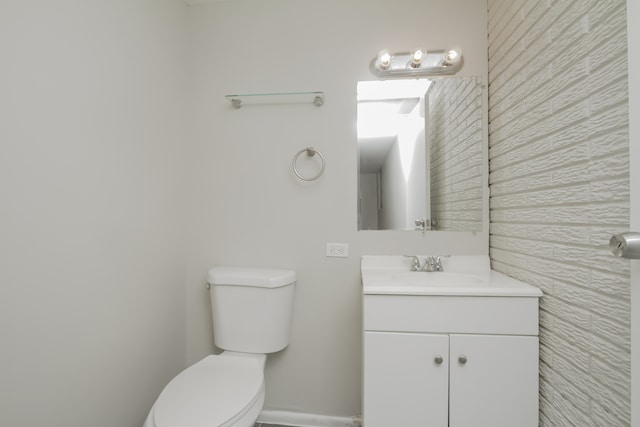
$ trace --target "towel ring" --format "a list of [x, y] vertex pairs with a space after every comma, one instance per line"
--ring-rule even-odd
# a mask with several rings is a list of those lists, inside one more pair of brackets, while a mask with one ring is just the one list
[[[312, 147], [308, 147], [297, 152], [293, 159], [292, 166], [294, 172], [297, 177], [302, 180], [307, 181], [312, 181], [317, 179], [323, 174], [325, 167], [325, 160], [323, 155], [316, 149]], [[321, 167], [319, 172], [315, 175], [311, 177], [305, 177], [298, 171], [297, 166], [297, 162], [301, 154], [306, 152], [307, 156], [312, 157], [317, 154], [319, 155], [321, 162]]]

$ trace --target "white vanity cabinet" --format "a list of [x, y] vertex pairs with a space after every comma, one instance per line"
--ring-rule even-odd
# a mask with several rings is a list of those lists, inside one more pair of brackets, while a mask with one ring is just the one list
[[481, 296], [364, 294], [363, 299], [363, 415], [364, 427], [418, 426], [443, 427], [538, 427], [538, 296]]
[[450, 407], [449, 422], [451, 426], [505, 426], [538, 427], [539, 375], [538, 338], [530, 336], [468, 335], [451, 334], [450, 341], [449, 403]]
[[[448, 426], [449, 340], [447, 335], [416, 334], [385, 332], [364, 332], [364, 343], [363, 380], [364, 384], [363, 419], [365, 427], [415, 426], [419, 425], [440, 426]], [[434, 361], [439, 356], [439, 362]]]

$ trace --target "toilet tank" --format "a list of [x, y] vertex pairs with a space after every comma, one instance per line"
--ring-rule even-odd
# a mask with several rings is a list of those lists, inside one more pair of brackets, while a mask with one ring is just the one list
[[289, 343], [296, 273], [291, 270], [241, 267], [215, 267], [209, 270], [208, 277], [212, 307], [215, 346], [230, 351], [253, 353], [272, 353], [284, 349]]

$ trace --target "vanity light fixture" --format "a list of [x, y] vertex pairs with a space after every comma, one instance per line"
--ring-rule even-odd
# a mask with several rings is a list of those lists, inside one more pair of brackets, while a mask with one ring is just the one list
[[417, 49], [411, 52], [391, 53], [384, 48], [370, 63], [370, 71], [379, 78], [418, 77], [440, 75], [449, 75], [454, 74], [461, 69], [463, 63], [462, 58], [462, 54], [456, 50], [444, 50], [426, 51], [422, 49]]

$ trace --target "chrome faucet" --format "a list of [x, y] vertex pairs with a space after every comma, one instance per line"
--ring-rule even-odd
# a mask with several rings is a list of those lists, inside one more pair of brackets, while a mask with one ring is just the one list
[[428, 256], [423, 267], [422, 266], [422, 271], [430, 272], [434, 272], [443, 271], [442, 263], [441, 261], [441, 257], [439, 256]]
[[[410, 271], [417, 272], [439, 272], [444, 271], [442, 264], [441, 256], [430, 256], [426, 257], [424, 264], [422, 265], [419, 258], [414, 255], [403, 255], [403, 256], [411, 259]], [[443, 257], [447, 257], [450, 255], [446, 255]]]

